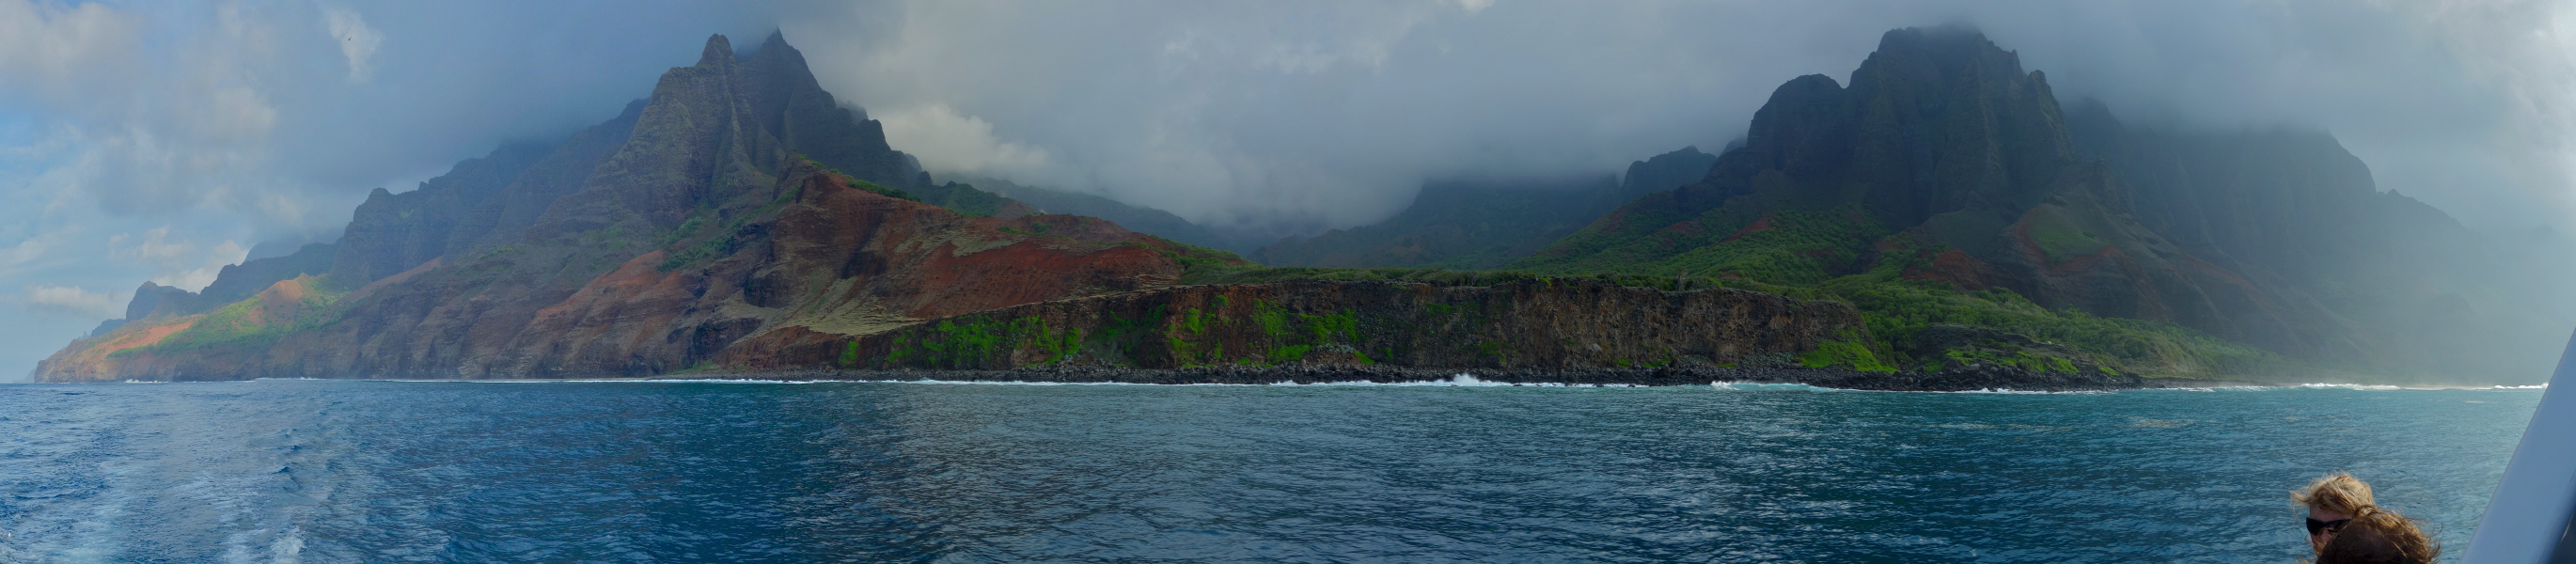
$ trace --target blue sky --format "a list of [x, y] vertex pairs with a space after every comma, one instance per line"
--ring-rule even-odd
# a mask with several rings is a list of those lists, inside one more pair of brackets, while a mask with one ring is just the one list
[[1890, 27], [1972, 24], [2049, 76], [2062, 98], [2100, 97], [2130, 120], [2198, 128], [2295, 127], [2331, 130], [2374, 168], [2379, 180], [2494, 233], [2576, 225], [2576, 60], [2576, 9], [2548, 1], [2159, 1], [2056, 3], [1953, 1], [1737, 2], [1438, 0], [1350, 2], [577, 1], [565, 2], [84, 2], [0, 0], [0, 203], [0, 328], [0, 379], [9, 378], [120, 310], [143, 280], [194, 288], [262, 241], [333, 237], [368, 189], [404, 190], [506, 140], [555, 137], [614, 115], [625, 101], [646, 95], [662, 69], [693, 63], [707, 34], [726, 33], [746, 49], [775, 28], [804, 50], [825, 87], [884, 121], [892, 141], [933, 168], [1106, 194], [1208, 223], [1286, 232], [1363, 224], [1397, 211], [1426, 177], [1604, 171], [1688, 144], [1712, 149], [1732, 139], [1775, 85], [1803, 73], [1845, 77]]

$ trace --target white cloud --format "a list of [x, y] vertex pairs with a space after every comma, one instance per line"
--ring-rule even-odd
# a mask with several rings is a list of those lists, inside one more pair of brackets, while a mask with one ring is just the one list
[[[2436, 39], [2458, 58], [2468, 74], [2501, 91], [2512, 114], [2490, 144], [2471, 148], [2507, 163], [2502, 167], [2519, 189], [2551, 204], [2544, 208], [2563, 219], [2576, 213], [2576, 4], [2556, 1], [2506, 0], [2396, 2], [2391, 6], [2433, 28]], [[2450, 208], [2516, 206], [2510, 199], [2443, 198], [2435, 203]], [[2439, 166], [2425, 166], [2416, 174], [2438, 178], [2445, 176]], [[2479, 216], [2504, 215], [2492, 209], [2472, 209]], [[2415, 158], [2428, 161], [2449, 158], [2443, 155]]]
[[[243, 262], [248, 253], [239, 243], [227, 240], [202, 249], [194, 243], [171, 238], [171, 227], [165, 226], [146, 230], [140, 238], [119, 234], [110, 237], [111, 256], [132, 259], [150, 266], [155, 270], [149, 281], [194, 292], [212, 283], [223, 267]], [[134, 241], [131, 246], [124, 245], [129, 241]]]
[[116, 10], [97, 3], [67, 5], [39, 0], [0, 0], [0, 76], [40, 95], [60, 100], [94, 94], [93, 89], [113, 84], [117, 77], [100, 75], [95, 68], [128, 66], [136, 54], [143, 25], [139, 14]]
[[[806, 52], [825, 88], [870, 108], [896, 148], [919, 155], [929, 169], [981, 173], [1050, 187], [1093, 192], [1162, 208], [1196, 221], [1264, 231], [1295, 231], [1380, 217], [1409, 200], [1422, 168], [1455, 168], [1455, 159], [1419, 158], [1455, 147], [1427, 149], [1413, 142], [1446, 134], [1422, 131], [1423, 117], [1473, 105], [1452, 103], [1431, 111], [1387, 106], [1384, 97], [1423, 77], [1419, 70], [1400, 68], [1423, 28], [1452, 25], [1468, 14], [1456, 0], [1417, 0], [1360, 4], [1206, 4], [1183, 2], [1018, 5], [1006, 10], [970, 3], [914, 1], [859, 7], [831, 5], [842, 17], [790, 13], [780, 19], [788, 39]], [[964, 29], [985, 40], [964, 41]]]
[[89, 315], [100, 319], [121, 317], [122, 313], [115, 295], [107, 292], [96, 292], [73, 286], [30, 285], [25, 287], [24, 294], [25, 305], [32, 308], [55, 310]]
[[[42, 172], [14, 174], [32, 180], [24, 188], [58, 194], [77, 193], [116, 214], [166, 214], [213, 204], [255, 213], [254, 194], [283, 188], [273, 178], [270, 139], [284, 118], [273, 100], [279, 78], [302, 66], [278, 39], [275, 6], [228, 3], [212, 9], [214, 24], [146, 42], [147, 20], [140, 12], [94, 3], [66, 5], [36, 0], [0, 0], [0, 110], [22, 116], [47, 136], [34, 145], [11, 148], [10, 155], [52, 155]], [[357, 35], [374, 35], [358, 22]], [[272, 221], [297, 221], [291, 217], [268, 217]], [[172, 15], [184, 18], [190, 11], [173, 11]]]
[[995, 134], [993, 125], [979, 117], [961, 115], [945, 104], [929, 104], [876, 113], [872, 116], [881, 121], [889, 141], [921, 160], [924, 167], [938, 173], [962, 173], [1009, 179], [1029, 179], [1049, 165], [1050, 156], [1045, 150], [1016, 142], [1005, 140]]
[[383, 39], [383, 35], [368, 25], [355, 11], [342, 7], [325, 7], [324, 11], [326, 23], [331, 37], [341, 45], [340, 49], [349, 67], [349, 80], [356, 82], [364, 82], [372, 75], [370, 62]]

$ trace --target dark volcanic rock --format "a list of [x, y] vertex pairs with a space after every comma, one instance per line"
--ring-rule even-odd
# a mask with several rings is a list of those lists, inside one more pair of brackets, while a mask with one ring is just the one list
[[1152, 368], [1179, 368], [1197, 365], [1358, 364], [1452, 368], [1587, 368], [1777, 364], [1828, 341], [1856, 337], [1861, 330], [1859, 314], [1844, 303], [1796, 300], [1772, 294], [1726, 289], [1669, 292], [1590, 280], [1536, 278], [1492, 286], [1455, 286], [1379, 281], [1310, 281], [1264, 284], [1185, 286], [1021, 305], [920, 322], [906, 327], [858, 337], [782, 333], [756, 340], [725, 359], [725, 365], [784, 369], [856, 366], [1001, 369], [1048, 364], [1090, 364]]
[[891, 187], [910, 189], [927, 184], [917, 180], [922, 172], [912, 159], [887, 145], [881, 122], [867, 118], [864, 112], [845, 107], [817, 83], [800, 51], [789, 45], [780, 33], [772, 33], [739, 67], [742, 98], [759, 127], [777, 138], [781, 146], [863, 180]]
[[455, 238], [473, 239], [481, 233], [458, 234], [458, 225], [509, 186], [531, 165], [546, 156], [550, 149], [542, 144], [524, 143], [505, 146], [484, 157], [462, 161], [447, 174], [422, 183], [418, 188], [398, 195], [377, 187], [356, 210], [338, 245], [333, 273], [335, 278], [361, 284], [388, 276], [446, 254]]

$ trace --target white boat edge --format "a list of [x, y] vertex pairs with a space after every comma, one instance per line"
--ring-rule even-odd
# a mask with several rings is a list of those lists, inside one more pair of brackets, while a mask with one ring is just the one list
[[2576, 543], [2568, 543], [2571, 508], [2576, 508], [2576, 334], [2571, 334], [2570, 341], [2551, 379], [2460, 562], [2475, 564], [2524, 564], [2576, 562]]

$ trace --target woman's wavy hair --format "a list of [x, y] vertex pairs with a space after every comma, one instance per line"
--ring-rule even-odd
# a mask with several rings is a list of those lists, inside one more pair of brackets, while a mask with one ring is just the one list
[[2336, 472], [2319, 478], [2308, 485], [2292, 492], [2289, 497], [2299, 506], [2323, 508], [2347, 515], [2357, 515], [2361, 508], [2376, 506], [2371, 488], [2368, 484], [2344, 472]]
[[2364, 506], [2351, 513], [2352, 517], [2317, 553], [2316, 564], [2430, 564], [2437, 560], [2442, 547], [2423, 532], [2416, 520], [2376, 506]]

